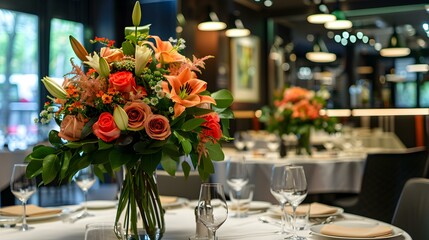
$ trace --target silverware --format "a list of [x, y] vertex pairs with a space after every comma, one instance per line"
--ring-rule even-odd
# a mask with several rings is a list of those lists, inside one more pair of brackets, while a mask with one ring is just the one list
[[262, 216], [257, 219], [263, 223], [272, 224], [274, 225], [281, 226], [281, 222], [279, 221], [274, 221], [265, 217]]

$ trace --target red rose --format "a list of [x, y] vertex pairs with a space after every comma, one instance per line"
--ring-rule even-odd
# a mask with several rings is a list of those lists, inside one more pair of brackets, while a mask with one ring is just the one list
[[135, 90], [136, 86], [136, 83], [134, 77], [132, 73], [127, 71], [120, 71], [122, 72], [117, 72], [109, 75], [109, 82], [110, 86], [120, 92], [124, 92], [128, 93]]
[[63, 120], [61, 123], [60, 130], [58, 136], [66, 140], [71, 141], [76, 141], [80, 139], [83, 128], [85, 124], [84, 120], [82, 118], [75, 115], [67, 115]]
[[95, 135], [99, 138], [106, 142], [110, 142], [116, 139], [120, 136], [121, 131], [120, 130], [115, 123], [113, 116], [109, 113], [107, 112], [103, 112], [99, 117], [98, 121], [94, 124], [92, 128]]
[[169, 122], [167, 118], [161, 115], [156, 115], [154, 114], [149, 116], [145, 123], [145, 128], [146, 132], [150, 138], [157, 140], [165, 140], [171, 133]]
[[128, 102], [124, 107], [124, 109], [128, 116], [128, 129], [134, 131], [138, 131], [144, 128], [144, 124], [148, 118], [148, 116], [152, 115], [152, 111], [148, 105], [142, 102]]
[[202, 117], [206, 120], [202, 125], [202, 131], [200, 135], [200, 137], [201, 141], [205, 142], [210, 139], [211, 139], [215, 142], [221, 139], [222, 135], [222, 131], [219, 122], [220, 121], [219, 117], [216, 113], [213, 113], [205, 115]]

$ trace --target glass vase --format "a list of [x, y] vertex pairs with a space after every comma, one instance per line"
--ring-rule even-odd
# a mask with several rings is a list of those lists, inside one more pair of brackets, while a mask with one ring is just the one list
[[165, 231], [164, 212], [162, 208], [156, 182], [156, 178], [154, 174], [145, 172], [142, 168], [140, 161], [131, 167], [125, 167], [124, 180], [122, 184], [119, 200], [115, 223], [122, 221], [122, 225], [124, 229], [125, 240], [157, 240], [161, 239]]
[[300, 132], [301, 133], [296, 134], [297, 140], [296, 151], [296, 155], [310, 155], [312, 154], [311, 147], [310, 138], [311, 136], [310, 131], [311, 129], [309, 128], [305, 130]]

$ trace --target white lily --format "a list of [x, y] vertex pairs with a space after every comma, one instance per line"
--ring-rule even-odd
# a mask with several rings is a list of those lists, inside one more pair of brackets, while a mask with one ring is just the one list
[[151, 49], [145, 46], [141, 46], [137, 45], [135, 49], [135, 73], [136, 75], [140, 75], [143, 71], [145, 67], [150, 59], [153, 53]]
[[117, 126], [120, 130], [126, 130], [128, 127], [128, 116], [124, 109], [122, 107], [118, 106], [115, 106], [113, 114], [114, 120]]
[[41, 80], [44, 85], [50, 94], [55, 97], [61, 99], [65, 99], [67, 98], [67, 94], [63, 87], [61, 86], [57, 83], [53, 79], [48, 77], [45, 77]]
[[100, 63], [100, 57], [95, 51], [94, 53], [91, 57], [91, 55], [89, 55], [85, 57], [89, 60], [88, 61], [84, 61], [84, 63], [96, 70], [97, 73], [101, 74]]

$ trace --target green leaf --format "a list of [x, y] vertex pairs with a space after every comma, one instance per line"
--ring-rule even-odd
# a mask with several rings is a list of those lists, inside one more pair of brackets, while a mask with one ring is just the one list
[[59, 165], [58, 163], [58, 159], [57, 155], [54, 154], [50, 154], [44, 158], [43, 164], [42, 179], [45, 185], [53, 181], [55, 178], [59, 169], [58, 170]]
[[110, 151], [109, 156], [108, 158], [111, 164], [113, 170], [119, 169], [121, 166], [126, 164], [130, 161], [133, 161], [138, 160], [139, 156], [139, 155], [131, 153], [127, 153], [123, 151], [121, 151], [117, 149], [114, 149]]
[[112, 148], [115, 145], [108, 143], [107, 143], [103, 141], [101, 140], [102, 139], [98, 140], [98, 149], [100, 150], [104, 150]]
[[153, 173], [155, 171], [159, 164], [162, 158], [162, 153], [160, 150], [159, 152], [152, 154], [148, 155], [144, 155], [141, 157], [142, 163], [142, 167], [145, 172], [149, 174]]
[[81, 142], [68, 142], [64, 145], [70, 148], [77, 148], [82, 147], [83, 143]]
[[183, 161], [181, 165], [182, 169], [184, 173], [185, 179], [187, 179], [189, 175], [189, 173], [191, 169], [191, 168], [188, 162], [187, 161]]
[[101, 166], [95, 165], [94, 166], [94, 172], [96, 176], [100, 179], [100, 181], [104, 182], [105, 181], [104, 176], [104, 171], [99, 167]]
[[134, 56], [135, 52], [135, 49], [131, 42], [127, 41], [124, 41], [122, 44], [123, 53], [126, 55], [130, 56]]
[[81, 139], [87, 138], [85, 137], [89, 136], [92, 132], [92, 127], [94, 123], [98, 121], [98, 117], [94, 117], [92, 118], [85, 124], [83, 130], [82, 128]]
[[210, 159], [216, 161], [220, 161], [224, 160], [225, 157], [221, 147], [219, 143], [214, 144], [214, 143], [209, 142], [205, 144], [208, 151]]
[[70, 161], [72, 157], [72, 155], [71, 151], [65, 151], [63, 156], [62, 159], [63, 160], [62, 163], [60, 175], [60, 179], [64, 179], [66, 175], [67, 171], [69, 167]]
[[109, 158], [110, 152], [113, 150], [109, 149], [105, 149], [107, 150], [99, 150], [95, 152], [92, 152], [89, 156], [92, 161], [93, 164], [103, 164], [107, 162], [109, 162]]
[[227, 108], [220, 112], [218, 112], [219, 118], [224, 119], [233, 119], [234, 117], [233, 111], [229, 108]]
[[189, 115], [195, 116], [199, 116], [204, 115], [210, 113], [214, 112], [213, 111], [212, 109], [209, 109], [197, 107], [190, 107], [192, 108], [187, 108], [186, 111]]
[[28, 163], [26, 175], [31, 178], [33, 178], [41, 174], [42, 173], [43, 161], [32, 161]]
[[[148, 34], [150, 29], [150, 25], [152, 24], [148, 24], [143, 26], [139, 26], [138, 25], [137, 30], [140, 34]], [[127, 36], [134, 33], [136, 29], [136, 27], [134, 26], [128, 26], [130, 27], [125, 27], [125, 36]]]
[[62, 140], [58, 135], [58, 131], [54, 130], [51, 130], [48, 135], [49, 142], [54, 146], [58, 147], [62, 145], [63, 145], [63, 141]]
[[177, 166], [177, 162], [172, 159], [169, 155], [163, 152], [161, 161], [161, 165], [165, 171], [174, 177]]
[[41, 160], [45, 158], [47, 156], [56, 152], [56, 149], [52, 147], [46, 146], [41, 146], [36, 149], [34, 149], [32, 153], [29, 156], [30, 159], [33, 160]]
[[198, 127], [207, 120], [203, 119], [205, 118], [194, 118], [187, 121], [182, 125], [181, 129], [184, 131], [191, 131]]
[[183, 149], [185, 153], [185, 154], [189, 154], [192, 150], [192, 146], [190, 142], [188, 140], [184, 140], [180, 142], [182, 143], [181, 144]]
[[233, 97], [230, 91], [226, 90], [227, 89], [223, 89], [221, 90], [220, 90], [211, 94], [211, 95], [214, 99], [216, 102], [216, 107], [219, 108], [226, 108], [232, 105], [233, 101]]

